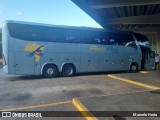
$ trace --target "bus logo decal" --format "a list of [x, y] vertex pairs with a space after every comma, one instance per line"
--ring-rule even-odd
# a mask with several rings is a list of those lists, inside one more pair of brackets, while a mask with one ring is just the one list
[[118, 47], [108, 46], [107, 49], [108, 52], [116, 53], [120, 52], [118, 50]]
[[29, 44], [26, 44], [25, 48], [24, 49], [25, 52], [29, 52], [28, 56], [34, 56], [35, 58], [35, 62], [39, 62], [41, 56], [43, 56], [44, 52], [44, 46], [46, 45]]
[[90, 48], [91, 51], [100, 52], [104, 52], [105, 50], [105, 48], [101, 48], [96, 46], [97, 45], [92, 45]]

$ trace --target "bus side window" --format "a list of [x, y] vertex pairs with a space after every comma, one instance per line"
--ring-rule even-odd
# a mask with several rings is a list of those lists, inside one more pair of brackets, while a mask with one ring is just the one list
[[41, 39], [40, 34], [32, 34], [31, 36], [33, 41], [40, 41], [40, 37]]
[[96, 44], [100, 44], [101, 43], [101, 39], [97, 37], [98, 38], [95, 38], [93, 43]]
[[135, 41], [132, 35], [131, 34], [117, 33], [112, 33], [111, 32], [109, 41], [110, 45], [115, 45], [116, 44], [120, 46], [125, 46], [135, 48], [137, 48]]
[[55, 30], [53, 34], [55, 37], [54, 43], [55, 42], [64, 43], [68, 42], [66, 40], [67, 32], [66, 34], [66, 29], [60, 28], [56, 28], [56, 32]]
[[49, 42], [55, 42], [56, 41], [56, 37], [52, 35], [48, 35], [47, 37], [46, 35], [46, 41]]
[[103, 37], [101, 41], [101, 44], [106, 45], [107, 41], [107, 39]]
[[137, 48], [135, 41], [130, 41], [132, 42], [127, 42], [125, 46], [136, 48]]
[[105, 45], [106, 43], [106, 38], [105, 34], [104, 34], [100, 32], [97, 33], [96, 31], [95, 33], [93, 32], [91, 36], [92, 42], [93, 40], [92, 44], [100, 44]]
[[69, 43], [76, 43], [78, 38], [77, 34], [74, 30], [70, 29], [67, 34], [66, 37], [66, 42]]
[[66, 43], [75, 43], [77, 38], [74, 36], [66, 36]]
[[108, 43], [106, 44], [111, 45], [118, 45], [118, 42], [117, 42], [119, 38], [120, 37], [116, 35], [119, 35], [117, 34], [112, 33], [110, 34], [109, 35]]
[[83, 32], [83, 30], [79, 30], [77, 33], [77, 41], [75, 42], [82, 44], [92, 44], [91, 38], [90, 37], [90, 33], [89, 32], [84, 30]]
[[126, 46], [134, 48], [138, 48], [137, 47], [136, 43], [132, 35], [128, 34], [126, 34], [124, 38], [125, 47]]

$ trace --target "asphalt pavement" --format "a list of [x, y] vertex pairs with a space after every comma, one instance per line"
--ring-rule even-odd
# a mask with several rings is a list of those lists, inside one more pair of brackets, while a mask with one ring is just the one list
[[[122, 114], [116, 113], [119, 111], [124, 111], [125, 113], [134, 111], [159, 111], [160, 105], [160, 96], [159, 98], [160, 91], [156, 88], [160, 87], [159, 71], [151, 71], [135, 73], [100, 73], [80, 74], [73, 77], [62, 77], [47, 79], [40, 76], [33, 76], [11, 75], [5, 74], [1, 67], [0, 70], [0, 110], [3, 111], [62, 111], [62, 113], [66, 111], [71, 111], [72, 114], [79, 114], [83, 116], [76, 116], [64, 117], [59, 117], [39, 118], [42, 119], [61, 119], [65, 120], [72, 119], [83, 120], [90, 116], [87, 116], [79, 111], [89, 111], [95, 116], [91, 118], [91, 120], [95, 117], [96, 119], [115, 120], [133, 120], [137, 119], [148, 120], [158, 120], [158, 117], [128, 117]], [[115, 113], [109, 113], [109, 114], [113, 116], [108, 117], [108, 112], [111, 111], [115, 111]], [[76, 105], [72, 100], [77, 100]], [[95, 111], [101, 111], [101, 114], [97, 112]], [[109, 77], [109, 75], [117, 77]], [[13, 118], [17, 120], [21, 118]], [[7, 120], [9, 118], [2, 118]]]

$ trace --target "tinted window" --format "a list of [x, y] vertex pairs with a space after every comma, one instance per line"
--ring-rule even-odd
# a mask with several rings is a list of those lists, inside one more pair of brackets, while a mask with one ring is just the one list
[[35, 41], [40, 41], [53, 42], [57, 42], [74, 43], [76, 42], [81, 43], [90, 44], [90, 36], [89, 31], [83, 30], [78, 30], [67, 28], [49, 27], [45, 26], [29, 25], [23, 24], [9, 23], [8, 26], [10, 35], [15, 38], [22, 39], [22, 40]]
[[116, 33], [110, 33], [109, 36], [109, 40], [107, 44], [112, 45], [119, 45], [124, 46], [135, 47], [136, 45], [135, 41], [132, 35], [130, 34]]
[[13, 23], [9, 23], [8, 26], [10, 35], [15, 38], [31, 41], [37, 41], [56, 42], [72, 43], [91, 44], [96, 44], [111, 45], [115, 45], [132, 46], [130, 47], [136, 46], [135, 42], [132, 36], [133, 35], [128, 34], [112, 33], [108, 33], [96, 31], [83, 30], [77, 29], [65, 28], [51, 27], [34, 25], [20, 24]]
[[23, 26], [19, 24], [9, 23], [8, 24], [9, 32], [12, 37], [21, 39], [30, 40], [32, 38], [31, 36], [32, 28], [31, 30], [29, 26]]
[[129, 46], [133, 46], [137, 45], [135, 43], [135, 41], [132, 35], [130, 34], [117, 33], [97, 32], [93, 32], [91, 36], [92, 42], [96, 44], [111, 45], [116, 45]]
[[101, 44], [106, 45], [106, 44], [108, 40], [108, 35], [106, 33], [102, 32], [92, 32], [91, 39], [93, 44]]
[[138, 42], [138, 44], [143, 46], [150, 47], [150, 44], [147, 37], [143, 35], [138, 33], [134, 33], [135, 36]]
[[14, 23], [8, 23], [9, 32], [12, 37], [24, 40], [33, 41], [43, 41], [47, 40], [51, 37], [53, 40], [52, 36], [54, 34], [50, 31], [53, 31], [52, 28], [47, 27], [43, 27], [34, 25], [18, 24]]
[[75, 33], [77, 37], [77, 43], [84, 44], [92, 44], [93, 43], [91, 39], [91, 35], [92, 33], [90, 31], [86, 30], [76, 30], [76, 33]]
[[135, 33], [134, 32], [135, 38], [136, 36], [137, 41], [144, 42], [148, 41], [148, 38], [145, 36], [141, 34]]

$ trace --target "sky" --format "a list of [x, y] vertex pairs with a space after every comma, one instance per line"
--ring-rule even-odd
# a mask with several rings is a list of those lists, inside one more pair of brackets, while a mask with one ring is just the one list
[[59, 25], [80, 26], [94, 27], [99, 28], [103, 28], [88, 15], [70, 0], [0, 0], [0, 27], [2, 26], [2, 22], [5, 20], [14, 20], [32, 22], [41, 23]]

